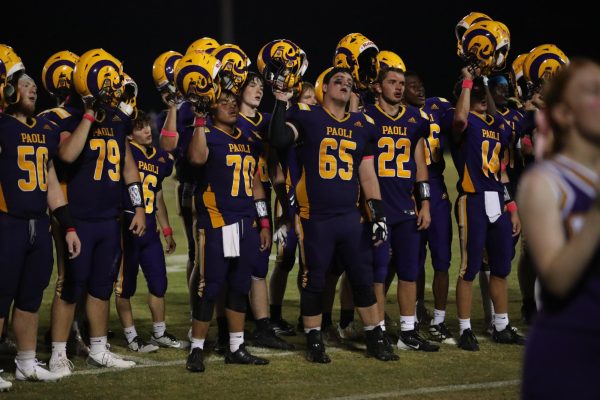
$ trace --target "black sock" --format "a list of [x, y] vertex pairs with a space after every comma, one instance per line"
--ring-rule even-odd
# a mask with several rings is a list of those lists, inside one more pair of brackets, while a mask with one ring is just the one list
[[332, 325], [332, 317], [331, 313], [323, 313], [322, 316], [322, 321], [321, 328], [322, 330]]
[[228, 342], [229, 340], [229, 335], [227, 319], [226, 317], [217, 317], [218, 333], [218, 337], [220, 341], [223, 341]]
[[282, 306], [280, 305], [271, 304], [270, 307], [270, 316], [272, 321], [278, 321], [282, 319]]
[[340, 327], [342, 328], [346, 328], [350, 323], [354, 321], [354, 309], [345, 310], [343, 309], [341, 310], [340, 311]]
[[256, 320], [255, 319], [256, 328], [257, 330], [261, 330], [264, 331], [269, 330], [270, 327], [269, 322], [269, 318], [264, 318]]

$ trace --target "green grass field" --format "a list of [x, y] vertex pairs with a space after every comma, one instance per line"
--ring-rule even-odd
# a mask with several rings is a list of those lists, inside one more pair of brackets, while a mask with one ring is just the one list
[[[184, 367], [187, 350], [162, 348], [158, 353], [140, 355], [128, 351], [116, 313], [112, 303], [110, 327], [117, 334], [110, 342], [112, 351], [138, 361], [138, 367], [124, 371], [88, 367], [82, 357], [73, 358], [77, 372], [58, 383], [30, 383], [14, 382], [11, 392], [0, 394], [0, 398], [13, 399], [179, 399], [204, 398], [217, 399], [250, 398], [273, 399], [385, 398], [422, 399], [518, 399], [523, 347], [495, 344], [482, 334], [484, 330], [478, 284], [476, 279], [472, 322], [474, 330], [480, 339], [481, 351], [474, 353], [461, 350], [453, 346], [443, 345], [439, 353], [399, 352], [400, 362], [384, 363], [365, 357], [363, 350], [328, 348], [333, 363], [326, 365], [314, 365], [304, 360], [304, 336], [300, 334], [290, 339], [298, 348], [294, 353], [252, 348], [254, 352], [270, 359], [271, 363], [264, 367], [225, 365], [221, 356], [210, 354], [207, 359], [207, 370], [201, 374], [190, 374]], [[185, 274], [186, 243], [180, 221], [175, 212], [174, 179], [168, 179], [163, 186], [178, 247], [176, 254], [167, 258], [169, 285], [167, 296], [167, 329], [184, 340], [189, 327], [189, 310]], [[146, 303], [146, 288], [143, 275], [139, 274], [138, 294], [132, 300], [138, 333], [148, 339], [151, 331], [151, 319]], [[455, 334], [459, 331], [454, 300], [456, 277], [460, 256], [455, 224], [449, 302], [446, 321]], [[43, 344], [43, 334], [48, 329], [54, 277], [46, 291], [40, 315], [38, 358], [46, 362], [50, 356]], [[512, 324], [525, 331], [520, 319], [520, 299], [515, 260], [509, 286], [509, 316]], [[295, 285], [295, 269], [290, 275], [283, 312], [284, 318], [291, 322], [297, 318], [299, 298]], [[10, 355], [0, 355], [0, 368], [4, 368], [3, 378], [14, 379], [14, 364]], [[395, 320], [399, 320], [394, 286], [389, 293], [386, 310]], [[455, 199], [456, 172], [447, 171], [446, 179], [451, 199]], [[428, 310], [433, 309], [431, 287], [428, 283], [426, 297]], [[336, 299], [333, 317], [336, 323], [339, 313], [339, 306]], [[211, 327], [210, 340], [215, 337], [217, 327]], [[428, 261], [428, 281], [434, 275]]]

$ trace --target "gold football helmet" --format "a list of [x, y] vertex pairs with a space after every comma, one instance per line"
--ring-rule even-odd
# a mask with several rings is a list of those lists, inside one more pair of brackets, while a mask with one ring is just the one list
[[69, 51], [65, 50], [54, 54], [48, 59], [44, 65], [42, 73], [42, 82], [47, 91], [56, 97], [62, 100], [66, 98], [71, 92], [73, 88], [73, 72], [76, 64], [79, 60], [79, 56]]
[[553, 44], [545, 44], [536, 47], [529, 52], [523, 63], [523, 71], [525, 78], [535, 86], [537, 86], [550, 79], [565, 66], [569, 64], [569, 60], [563, 51]]
[[259, 71], [264, 77], [266, 82], [281, 90], [285, 91], [297, 89], [300, 81], [308, 66], [308, 62], [306, 54], [303, 50], [290, 40], [284, 39], [279, 39], [270, 42], [263, 46], [259, 52], [257, 60], [257, 67]]
[[379, 50], [377, 46], [373, 42], [363, 35], [359, 33], [351, 33], [342, 38], [339, 42], [336, 48], [333, 62], [333, 66], [350, 69], [353, 77], [359, 89], [367, 89], [369, 84], [373, 83], [377, 76], [377, 62], [376, 57]]
[[216, 103], [216, 101], [220, 95], [219, 72], [221, 68], [221, 62], [213, 56], [204, 52], [192, 52], [186, 54], [177, 64], [175, 71], [175, 81], [177, 88], [194, 106], [198, 110], [207, 110], [211, 105]]
[[215, 49], [211, 54], [217, 58], [221, 63], [220, 77], [221, 87], [225, 90], [238, 94], [246, 79], [248, 74], [248, 68], [251, 63], [251, 61], [239, 46], [232, 44], [224, 44]]
[[74, 69], [73, 77], [75, 89], [85, 102], [95, 100], [107, 105], [116, 106], [120, 100], [123, 93], [123, 66], [121, 62], [102, 48], [87, 51], [81, 56]]
[[17, 89], [16, 91], [16, 83], [15, 79], [20, 73], [25, 71], [25, 68], [20, 57], [16, 54], [12, 48], [8, 45], [0, 44], [0, 107], [4, 107], [10, 104], [16, 104], [19, 100], [19, 94]]

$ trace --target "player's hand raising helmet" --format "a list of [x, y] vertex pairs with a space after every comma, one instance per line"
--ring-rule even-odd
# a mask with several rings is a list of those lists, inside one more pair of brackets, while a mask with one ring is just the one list
[[124, 73], [123, 86], [123, 94], [119, 105], [119, 109], [134, 120], [137, 116], [137, 103], [138, 87], [135, 81], [126, 73]]
[[391, 68], [396, 68], [401, 70], [404, 72], [406, 71], [406, 67], [404, 62], [401, 57], [397, 54], [391, 51], [383, 50], [378, 53], [376, 59], [376, 76], [379, 76], [380, 72], [383, 70]]
[[270, 42], [263, 46], [259, 52], [257, 60], [257, 67], [259, 71], [263, 76], [266, 82], [270, 84], [275, 88], [282, 91], [289, 91], [297, 88], [301, 79], [307, 68], [308, 64], [306, 53], [290, 40], [284, 39], [279, 39]]
[[205, 52], [211, 54], [213, 50], [219, 47], [220, 45], [216, 40], [209, 37], [204, 37], [199, 39], [198, 39], [191, 44], [186, 50], [186, 54], [193, 52]]
[[324, 93], [323, 90], [324, 79], [325, 77], [334, 67], [329, 67], [320, 74], [317, 79], [315, 83], [315, 96], [319, 104], [323, 104]]
[[121, 62], [102, 48], [87, 51], [81, 56], [74, 69], [73, 78], [76, 92], [82, 97], [84, 103], [91, 104], [96, 102], [113, 107], [117, 106], [123, 93], [123, 66]]
[[220, 95], [219, 74], [221, 67], [221, 62], [213, 56], [204, 52], [192, 52], [187, 54], [178, 62], [175, 72], [175, 80], [177, 88], [184, 97], [191, 102], [197, 112], [208, 112], [210, 108], [216, 101]]
[[457, 55], [461, 56], [462, 40], [463, 36], [465, 32], [469, 29], [471, 25], [481, 21], [491, 21], [492, 19], [488, 15], [478, 12], [471, 12], [460, 20], [457, 24], [455, 28], [455, 34], [457, 41]]
[[565, 66], [569, 64], [569, 60], [563, 51], [553, 44], [543, 44], [532, 49], [524, 60], [523, 67], [523, 72], [526, 80], [535, 86], [539, 86], [550, 79]]
[[221, 62], [221, 68], [219, 73], [221, 88], [238, 95], [248, 75], [248, 68], [251, 63], [251, 61], [239, 46], [232, 44], [224, 44], [213, 50], [211, 54]]
[[528, 53], [524, 53], [517, 56], [517, 58], [512, 62], [509, 75], [510, 82], [513, 88], [515, 97], [522, 100], [527, 93], [527, 88], [526, 79], [524, 75], [523, 66]]
[[8, 105], [17, 103], [19, 100], [19, 94], [16, 86], [17, 84], [16, 79], [25, 69], [20, 57], [16, 54], [12, 48], [8, 45], [0, 44], [0, 108], [3, 108]]
[[79, 60], [79, 56], [67, 50], [63, 50], [52, 55], [46, 62], [43, 67], [42, 76], [42, 82], [46, 90], [61, 101], [70, 95], [73, 89], [73, 72], [76, 64]]
[[505, 65], [507, 56], [510, 49], [510, 35], [505, 25], [497, 21], [486, 21], [474, 23], [463, 35], [460, 56], [473, 68], [480, 68], [482, 74], [486, 75], [495, 70], [501, 69]]
[[363, 35], [359, 33], [351, 33], [342, 38], [336, 47], [333, 64], [334, 67], [340, 67], [350, 69], [355, 82], [359, 89], [367, 89], [371, 83], [375, 82], [377, 71], [377, 63], [376, 56], [379, 51], [377, 46], [373, 42]]
[[157, 89], [161, 94], [166, 93], [169, 101], [175, 101], [177, 97], [177, 89], [175, 83], [175, 72], [177, 64], [181, 59], [183, 57], [181, 53], [174, 51], [167, 51], [158, 56], [153, 63], [152, 74], [155, 85]]

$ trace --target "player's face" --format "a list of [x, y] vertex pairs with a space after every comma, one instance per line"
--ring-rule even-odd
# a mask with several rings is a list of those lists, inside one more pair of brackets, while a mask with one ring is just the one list
[[233, 96], [229, 94], [222, 94], [216, 104], [216, 109], [214, 115], [215, 121], [219, 122], [226, 125], [234, 125], [237, 121], [239, 110], [237, 99]]
[[399, 104], [402, 100], [405, 87], [405, 79], [404, 74], [393, 71], [389, 71], [385, 76], [385, 77], [379, 86], [380, 86], [380, 93], [383, 98], [387, 103], [392, 104]]
[[509, 95], [509, 87], [507, 83], [499, 83], [492, 89], [491, 93], [495, 103], [498, 106], [504, 106], [507, 104], [507, 100]]
[[317, 105], [318, 103], [316, 98], [315, 91], [311, 88], [310, 88], [303, 91], [298, 101], [300, 103], [302, 103], [310, 105]]
[[487, 98], [485, 89], [481, 86], [474, 86], [471, 92], [470, 101], [470, 107], [471, 111], [474, 111], [481, 114], [486, 113], [488, 108]]
[[564, 96], [564, 100], [569, 110], [573, 115], [572, 122], [583, 137], [596, 145], [600, 147], [600, 68], [595, 65], [589, 65], [579, 70], [574, 76], [568, 85]]
[[141, 126], [139, 126], [133, 129], [132, 136], [133, 140], [138, 144], [143, 145], [150, 145], [152, 142], [152, 137], [151, 128], [149, 124], [144, 124]]
[[409, 104], [418, 107], [422, 107], [425, 103], [425, 89], [423, 83], [419, 77], [412, 75], [405, 78], [405, 83], [404, 100]]
[[20, 108], [23, 113], [28, 116], [32, 116], [34, 114], [37, 97], [37, 87], [32, 78], [27, 75], [23, 75], [18, 81], [18, 86], [17, 90], [19, 91], [20, 99]]
[[264, 91], [263, 84], [258, 78], [253, 78], [246, 86], [242, 95], [242, 102], [247, 105], [253, 108], [257, 108], [259, 106], [263, 96]]
[[352, 92], [353, 80], [352, 76], [350, 74], [343, 72], [338, 72], [330, 78], [329, 83], [323, 86], [324, 90], [324, 97], [328, 97], [330, 100], [339, 101], [345, 103], [349, 101]]

